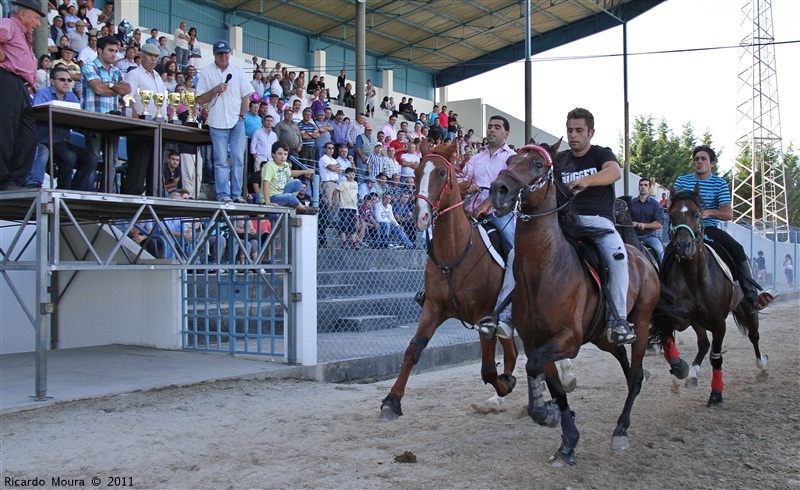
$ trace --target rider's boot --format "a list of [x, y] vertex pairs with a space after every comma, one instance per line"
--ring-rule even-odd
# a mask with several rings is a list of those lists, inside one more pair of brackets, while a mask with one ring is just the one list
[[479, 320], [473, 327], [483, 336], [487, 338], [493, 338], [495, 335], [500, 338], [507, 339], [513, 338], [513, 326], [508, 322], [501, 320], [496, 320], [494, 316], [488, 316]]
[[606, 333], [608, 341], [613, 343], [618, 346], [635, 343], [637, 337], [633, 330], [631, 325], [623, 318], [613, 318], [608, 321]]

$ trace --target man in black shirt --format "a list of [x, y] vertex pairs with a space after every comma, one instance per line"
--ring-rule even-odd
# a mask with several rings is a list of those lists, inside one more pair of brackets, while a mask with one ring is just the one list
[[567, 114], [567, 133], [570, 149], [559, 153], [558, 157], [563, 169], [563, 180], [576, 195], [572, 205], [578, 212], [580, 224], [610, 230], [609, 234], [603, 236], [596, 240], [608, 268], [608, 287], [615, 312], [609, 309], [607, 321], [608, 339], [618, 345], [632, 343], [636, 340], [636, 336], [626, 318], [627, 314], [626, 301], [629, 282], [627, 254], [624, 243], [614, 227], [613, 212], [615, 198], [614, 183], [621, 178], [620, 166], [614, 154], [609, 148], [591, 145], [590, 141], [595, 132], [593, 115], [587, 109], [577, 108]]

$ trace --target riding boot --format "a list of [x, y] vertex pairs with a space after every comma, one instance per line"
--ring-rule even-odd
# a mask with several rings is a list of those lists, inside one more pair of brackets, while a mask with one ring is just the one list
[[749, 262], [746, 260], [738, 263], [737, 266], [739, 284], [744, 294], [744, 299], [749, 309], [754, 312], [758, 310], [758, 289], [760, 289], [755, 281], [752, 277]]

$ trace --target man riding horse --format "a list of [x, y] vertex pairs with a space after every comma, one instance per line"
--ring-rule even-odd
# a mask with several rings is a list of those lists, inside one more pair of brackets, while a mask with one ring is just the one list
[[694, 172], [679, 177], [674, 184], [675, 191], [680, 190], [692, 191], [697, 186], [704, 203], [702, 214], [705, 237], [721, 246], [727, 251], [737, 268], [739, 283], [744, 293], [747, 304], [751, 311], [762, 309], [775, 299], [776, 293], [765, 291], [752, 277], [748, 259], [742, 246], [730, 235], [721, 229], [722, 221], [728, 221], [733, 219], [733, 212], [730, 192], [726, 181], [712, 173], [717, 158], [713, 149], [705, 145], [700, 145], [693, 150], [693, 164]]

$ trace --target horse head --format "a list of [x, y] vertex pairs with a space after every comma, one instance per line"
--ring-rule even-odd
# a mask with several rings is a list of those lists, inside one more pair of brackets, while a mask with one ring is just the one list
[[414, 211], [412, 215], [418, 229], [423, 230], [427, 229], [437, 217], [461, 205], [460, 191], [457, 185], [457, 167], [461, 162], [461, 153], [458, 141], [454, 139], [449, 146], [439, 145], [431, 150], [427, 140], [423, 139], [420, 148], [423, 156], [415, 171], [415, 176], [418, 193], [415, 197]]
[[[543, 186], [552, 179], [554, 158], [562, 140], [552, 146], [544, 144], [540, 145], [534, 144], [528, 145], [520, 149], [517, 154], [510, 157], [507, 162], [507, 168], [502, 170], [491, 186], [491, 201], [496, 213], [500, 215], [504, 215], [512, 211], [515, 202], [533, 199], [541, 193], [546, 191], [539, 191]], [[544, 200], [544, 196], [537, 200], [539, 204]]]
[[632, 221], [630, 217], [629, 208], [630, 210], [631, 196], [622, 196], [615, 199], [614, 208], [614, 218], [616, 226], [632, 225]]
[[670, 220], [670, 240], [674, 245], [678, 259], [692, 259], [703, 239], [704, 231], [704, 225], [702, 211], [704, 204], [699, 192], [699, 185], [692, 191], [677, 190], [671, 189], [670, 198], [671, 203], [668, 212]]

